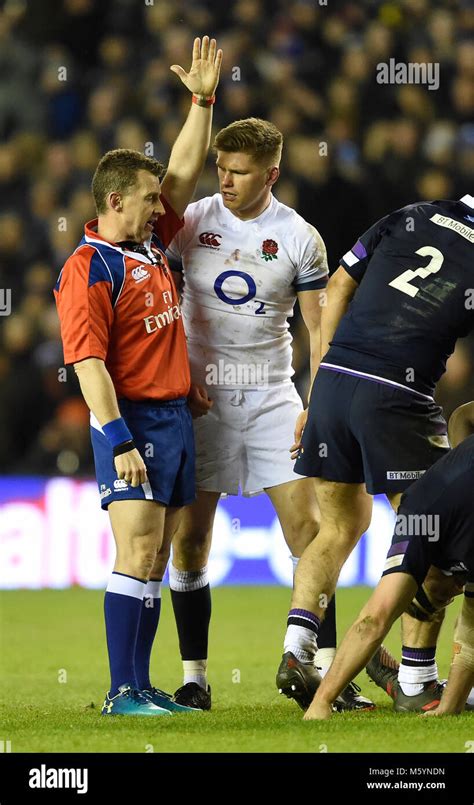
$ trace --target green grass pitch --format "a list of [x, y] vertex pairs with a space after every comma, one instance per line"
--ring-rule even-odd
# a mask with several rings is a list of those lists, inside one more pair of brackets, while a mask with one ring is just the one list
[[[474, 740], [473, 714], [437, 719], [424, 719], [412, 714], [394, 714], [389, 698], [362, 673], [358, 680], [364, 693], [377, 701], [378, 709], [372, 713], [336, 714], [330, 722], [302, 722], [300, 708], [277, 693], [274, 680], [280, 657], [290, 590], [276, 587], [221, 587], [214, 590], [210, 653], [210, 678], [213, 694], [212, 712], [153, 719], [100, 718], [100, 708], [108, 682], [102, 609], [103, 592], [76, 589], [61, 591], [8, 591], [0, 595], [2, 711], [0, 741], [11, 741], [11, 752], [250, 752], [351, 752], [390, 753], [403, 752], [466, 752], [466, 745]], [[164, 689], [173, 690], [181, 684], [181, 667], [169, 594], [165, 588], [159, 642], [153, 653], [153, 682]], [[341, 589], [338, 594], [338, 624], [341, 637], [371, 592], [366, 588]], [[438, 663], [441, 677], [447, 675], [454, 620], [459, 607], [458, 601], [449, 608], [441, 636]], [[385, 644], [400, 658], [399, 625], [395, 626]]]

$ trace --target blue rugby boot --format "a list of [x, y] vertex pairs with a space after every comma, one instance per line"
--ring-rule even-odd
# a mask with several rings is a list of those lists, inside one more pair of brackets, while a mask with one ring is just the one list
[[107, 693], [106, 698], [102, 707], [101, 714], [105, 716], [110, 715], [147, 716], [171, 716], [170, 710], [155, 705], [149, 698], [140, 691], [129, 684], [125, 683], [119, 687], [119, 693], [112, 697]]

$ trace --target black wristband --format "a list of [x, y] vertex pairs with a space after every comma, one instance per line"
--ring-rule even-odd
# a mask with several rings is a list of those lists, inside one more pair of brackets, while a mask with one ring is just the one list
[[130, 440], [117, 445], [113, 448], [113, 452], [114, 458], [120, 455], [135, 449], [135, 444], [133, 440]]

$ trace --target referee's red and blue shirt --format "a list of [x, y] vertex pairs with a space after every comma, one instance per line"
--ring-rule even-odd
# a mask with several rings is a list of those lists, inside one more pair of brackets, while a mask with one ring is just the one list
[[142, 245], [130, 243], [114, 244], [97, 235], [97, 219], [86, 224], [83, 237], [77, 248], [66, 262], [58, 278], [54, 291], [60, 321], [65, 363], [72, 364], [93, 357], [103, 360], [114, 384], [117, 397], [133, 400], [171, 400], [189, 394], [190, 374], [185, 335], [177, 293], [164, 251], [184, 222], [161, 196], [166, 213], [157, 220], [152, 240]]

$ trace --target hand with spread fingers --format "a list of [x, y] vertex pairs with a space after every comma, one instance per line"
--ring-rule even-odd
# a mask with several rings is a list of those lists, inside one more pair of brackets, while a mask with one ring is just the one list
[[181, 80], [185, 85], [193, 94], [210, 98], [214, 95], [219, 79], [223, 53], [221, 49], [217, 49], [216, 40], [212, 39], [210, 40], [208, 36], [204, 36], [202, 40], [199, 37], [195, 38], [193, 45], [192, 64], [188, 74], [180, 65], [173, 65], [169, 68], [179, 76]]

